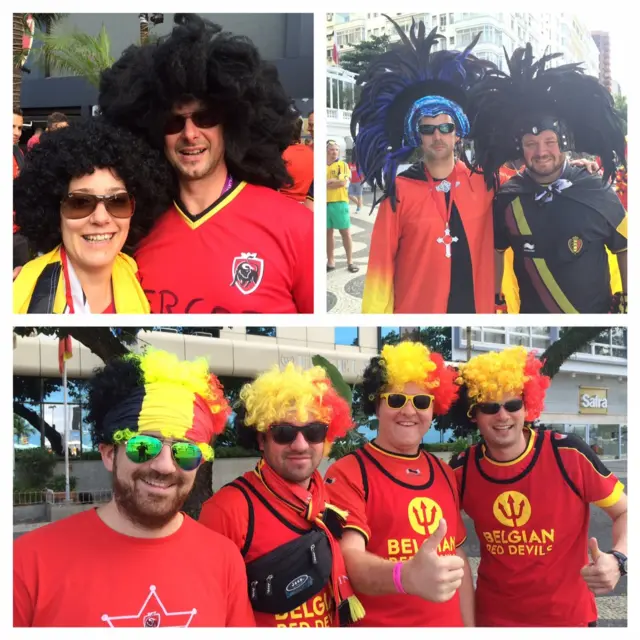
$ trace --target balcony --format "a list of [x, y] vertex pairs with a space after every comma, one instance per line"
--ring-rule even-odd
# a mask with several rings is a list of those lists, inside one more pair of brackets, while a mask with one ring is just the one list
[[339, 123], [343, 124], [346, 123], [350, 123], [352, 115], [352, 111], [350, 110], [335, 109], [327, 108], [327, 118], [328, 122]]

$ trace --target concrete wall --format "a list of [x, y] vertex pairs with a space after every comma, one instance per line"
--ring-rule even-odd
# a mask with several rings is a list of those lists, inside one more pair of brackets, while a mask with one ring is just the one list
[[18, 524], [38, 522], [43, 522], [47, 520], [47, 511], [45, 503], [37, 504], [21, 506], [13, 506], [13, 519], [14, 525]]

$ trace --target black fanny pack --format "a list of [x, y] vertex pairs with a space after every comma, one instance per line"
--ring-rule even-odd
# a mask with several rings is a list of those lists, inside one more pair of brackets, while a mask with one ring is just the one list
[[289, 612], [304, 603], [323, 589], [330, 578], [333, 560], [330, 544], [326, 534], [322, 530], [314, 529], [307, 533], [279, 547], [246, 565], [250, 601], [254, 610], [265, 613], [282, 614]]

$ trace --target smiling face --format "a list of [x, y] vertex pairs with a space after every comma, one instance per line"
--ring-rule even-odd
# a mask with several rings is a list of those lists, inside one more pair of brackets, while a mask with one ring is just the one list
[[[275, 472], [287, 481], [306, 486], [308, 481], [322, 460], [324, 448], [324, 442], [316, 444], [309, 444], [300, 432], [291, 444], [282, 445], [275, 442], [269, 430], [266, 434], [258, 433], [258, 440], [264, 459]], [[299, 422], [292, 416], [282, 421], [297, 426], [303, 426], [308, 423]]]
[[[524, 434], [525, 406], [514, 412], [507, 412], [503, 405], [497, 414], [489, 415], [476, 410], [473, 421], [477, 422], [480, 433], [484, 439], [491, 456], [497, 459], [509, 460], [517, 457], [526, 445], [526, 439]], [[520, 396], [509, 395], [500, 397], [498, 401], [501, 405], [510, 400], [520, 398]]]
[[221, 124], [208, 128], [198, 128], [188, 115], [206, 109], [207, 105], [199, 100], [192, 100], [173, 107], [172, 114], [186, 116], [184, 127], [180, 132], [164, 136], [166, 157], [177, 172], [179, 180], [198, 180], [213, 174], [220, 165], [224, 165], [224, 146], [223, 133]]
[[[376, 414], [379, 420], [378, 434], [376, 438], [376, 443], [385, 450], [407, 455], [415, 454], [424, 436], [430, 428], [433, 417], [433, 402], [427, 411], [417, 411], [409, 399], [401, 409], [390, 409], [385, 399], [380, 399]], [[386, 391], [397, 391], [410, 395], [430, 393], [416, 383], [411, 382], [404, 385], [402, 389], [390, 389]]]
[[523, 154], [526, 166], [533, 178], [537, 181], [542, 183], [552, 181], [557, 178], [564, 165], [565, 159], [565, 155], [560, 149], [557, 135], [554, 131], [546, 130], [536, 135], [530, 134], [525, 134], [522, 139]]
[[13, 145], [18, 144], [22, 134], [23, 124], [23, 116], [13, 113]]
[[[422, 148], [426, 161], [442, 161], [453, 157], [456, 140], [456, 134], [455, 129], [452, 133], [443, 134], [437, 128], [432, 135], [421, 134]], [[450, 115], [440, 114], [431, 118], [426, 116], [420, 119], [420, 124], [432, 125], [436, 125], [454, 122]]]
[[[130, 228], [131, 218], [116, 218], [109, 214], [103, 202], [99, 202], [95, 210], [87, 217], [79, 219], [68, 219], [61, 214], [60, 218], [62, 241], [69, 258], [76, 267], [88, 271], [105, 268], [112, 265], [125, 242]], [[123, 181], [108, 169], [96, 169], [92, 174], [72, 179], [69, 184], [68, 193], [84, 193], [98, 195], [110, 195], [127, 191]]]
[[[100, 445], [100, 450], [104, 464], [108, 471], [112, 471], [113, 495], [119, 511], [132, 522], [147, 529], [160, 529], [168, 524], [180, 510], [193, 486], [197, 470], [184, 471], [178, 467], [173, 459], [170, 447], [165, 445], [157, 457], [147, 462], [139, 464], [133, 462], [127, 457], [124, 446]], [[160, 432], [147, 434], [163, 439]]]

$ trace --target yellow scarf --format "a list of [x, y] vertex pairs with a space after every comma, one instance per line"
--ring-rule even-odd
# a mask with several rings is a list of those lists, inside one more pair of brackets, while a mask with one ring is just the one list
[[[13, 313], [64, 313], [66, 306], [65, 282], [60, 255], [60, 244], [52, 251], [29, 262], [23, 267], [13, 285]], [[150, 314], [150, 306], [136, 275], [138, 270], [134, 259], [120, 252], [114, 262], [112, 273], [112, 284], [116, 313], [143, 314]], [[30, 309], [36, 288], [38, 287], [37, 300], [34, 300], [34, 308]]]

